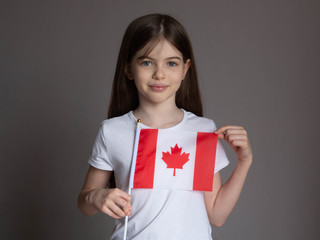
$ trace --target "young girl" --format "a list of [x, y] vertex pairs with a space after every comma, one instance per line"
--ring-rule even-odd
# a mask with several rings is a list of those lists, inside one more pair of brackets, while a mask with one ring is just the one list
[[[202, 107], [197, 80], [196, 67], [189, 38], [185, 30], [180, 23], [170, 16], [158, 14], [151, 14], [136, 19], [128, 27], [124, 36], [119, 55], [114, 79], [108, 116], [108, 120], [103, 121], [94, 145], [92, 156], [89, 161], [90, 165], [86, 179], [78, 200], [78, 206], [85, 215], [93, 215], [100, 211], [116, 219], [111, 239], [123, 239], [124, 231], [124, 217], [129, 215], [127, 239], [196, 240], [211, 240], [211, 224], [218, 227], [223, 225], [237, 202], [252, 161], [252, 154], [246, 131], [243, 127], [229, 125], [216, 129], [214, 122], [209, 119], [202, 117]], [[160, 189], [133, 189], [130, 196], [128, 192], [129, 177], [137, 118], [142, 120], [141, 128], [168, 128], [185, 131], [208, 132], [215, 132], [219, 138], [226, 141], [237, 154], [238, 161], [233, 173], [227, 182], [223, 186], [219, 171], [229, 163], [221, 144], [218, 141], [216, 156], [215, 171], [212, 192]], [[114, 177], [116, 188], [106, 187]]]

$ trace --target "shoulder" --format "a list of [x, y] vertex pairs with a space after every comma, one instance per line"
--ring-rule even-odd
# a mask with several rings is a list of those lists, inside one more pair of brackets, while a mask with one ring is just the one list
[[109, 132], [115, 130], [121, 130], [130, 128], [130, 129], [135, 127], [135, 121], [132, 117], [131, 115], [132, 115], [130, 111], [129, 113], [125, 114], [124, 115], [108, 119], [105, 120], [101, 122], [101, 127], [104, 131], [108, 131]]
[[101, 122], [101, 124], [98, 135], [100, 139], [101, 138], [105, 145], [107, 145], [109, 149], [110, 149], [117, 146], [117, 145], [122, 144], [130, 139], [134, 139], [134, 136], [136, 124], [135, 120], [131, 117], [129, 113], [128, 113], [121, 116], [108, 119], [105, 120]]
[[216, 126], [215, 122], [211, 119], [204, 117], [200, 117], [191, 112], [185, 111], [186, 116], [185, 119], [185, 124], [188, 128], [192, 128], [196, 130], [196, 131], [211, 132], [215, 131], [217, 129]]

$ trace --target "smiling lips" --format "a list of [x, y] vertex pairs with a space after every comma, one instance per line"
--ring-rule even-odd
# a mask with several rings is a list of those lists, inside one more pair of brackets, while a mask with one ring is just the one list
[[153, 85], [149, 85], [149, 86], [153, 91], [157, 92], [161, 92], [167, 89], [168, 85], [163, 85], [155, 84]]

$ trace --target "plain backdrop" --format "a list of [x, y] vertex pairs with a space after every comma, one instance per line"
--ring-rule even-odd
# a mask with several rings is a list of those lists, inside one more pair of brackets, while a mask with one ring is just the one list
[[[76, 200], [89, 166], [87, 162], [101, 121], [106, 118], [111, 85], [121, 40], [126, 27], [135, 18], [145, 14], [157, 12], [170, 14], [179, 20], [188, 31], [193, 45], [199, 76], [206, 117], [214, 119], [217, 125], [236, 124], [245, 126], [248, 131], [254, 153], [254, 161], [238, 204], [224, 226], [213, 230], [214, 239], [221, 240], [237, 239], [254, 240], [272, 239], [283, 240], [318, 239], [320, 233], [318, 225], [320, 221], [319, 144], [320, 31], [320, 2], [316, 0], [299, 0], [189, 1], [122, 1], [94, 0], [16, 1], [0, 2], [0, 61], [1, 67], [0, 104], [1, 108], [0, 139], [0, 239], [64, 240], [87, 239], [109, 239], [113, 220], [102, 214], [91, 217], [83, 216], [77, 208]], [[225, 145], [231, 163], [222, 173], [224, 181], [229, 177], [236, 163], [235, 154]]]

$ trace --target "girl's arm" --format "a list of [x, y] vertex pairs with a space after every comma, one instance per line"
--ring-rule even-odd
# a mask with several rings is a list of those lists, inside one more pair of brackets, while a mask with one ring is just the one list
[[252, 152], [250, 144], [248, 138], [246, 130], [242, 127], [238, 126], [232, 126], [228, 125], [220, 128], [214, 133], [218, 134], [219, 139], [224, 139], [233, 149], [237, 153], [238, 161], [236, 167], [227, 182], [223, 186], [222, 183], [221, 178], [219, 173], [215, 174], [214, 179], [212, 192], [204, 192], [204, 196], [206, 207], [210, 222], [213, 225], [219, 227], [223, 225], [232, 211], [239, 197], [243, 187], [247, 174], [252, 162]]
[[93, 215], [100, 211], [114, 218], [118, 219], [126, 216], [127, 215], [131, 215], [131, 203], [130, 205], [131, 196], [125, 192], [117, 188], [113, 189], [105, 189], [110, 179], [112, 172], [108, 171], [100, 170], [90, 166], [87, 175], [83, 188], [79, 195], [78, 200], [78, 206], [81, 212], [86, 215]]

